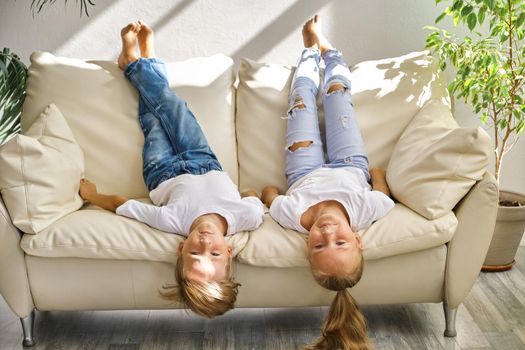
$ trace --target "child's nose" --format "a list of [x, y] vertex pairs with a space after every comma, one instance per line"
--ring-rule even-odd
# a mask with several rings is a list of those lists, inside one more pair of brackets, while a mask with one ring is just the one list
[[325, 225], [321, 227], [321, 233], [324, 235], [328, 235], [332, 233], [333, 233], [332, 225]]
[[211, 244], [211, 243], [210, 239], [206, 236], [204, 236], [200, 238], [200, 243], [203, 245], [207, 245]]

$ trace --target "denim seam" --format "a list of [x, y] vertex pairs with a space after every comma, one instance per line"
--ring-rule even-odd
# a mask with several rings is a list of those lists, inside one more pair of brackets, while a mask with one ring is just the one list
[[[172, 140], [169, 129], [165, 124], [164, 119], [159, 111], [164, 109], [161, 104], [156, 106], [149, 98], [147, 94], [141, 92], [141, 90], [144, 90], [142, 86], [135, 77], [134, 71], [136, 70], [136, 65], [139, 64], [140, 58], [135, 65], [130, 67], [132, 69], [129, 73], [129, 79], [133, 81], [136, 85], [140, 87], [139, 89], [139, 93], [141, 96], [149, 111], [157, 117], [165, 131], [176, 154], [180, 153], [175, 144]], [[149, 62], [149, 61], [157, 63], [162, 63], [164, 62], [154, 59], [147, 59], [149, 60], [142, 59], [144, 61]], [[158, 71], [151, 66], [153, 72], [160, 77], [164, 79], [164, 77], [160, 75]]]

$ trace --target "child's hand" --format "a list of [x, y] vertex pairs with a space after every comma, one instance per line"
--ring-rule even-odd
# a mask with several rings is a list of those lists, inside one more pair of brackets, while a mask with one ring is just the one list
[[258, 193], [254, 190], [249, 190], [245, 191], [240, 193], [240, 194], [242, 198], [247, 197], [255, 197], [259, 198], [259, 197]]
[[279, 196], [279, 190], [277, 187], [273, 186], [269, 185], [271, 186], [266, 186], [263, 190], [261, 196], [261, 201], [269, 208], [274, 199], [278, 196]]
[[382, 192], [386, 195], [390, 197], [391, 197], [391, 195], [386, 179], [386, 170], [378, 168], [373, 168], [369, 171], [371, 178], [372, 186], [372, 190], [374, 190]]
[[89, 201], [89, 197], [90, 198], [98, 193], [97, 190], [96, 185], [88, 180], [84, 179], [81, 179], [80, 182], [79, 195], [85, 200]]
[[381, 179], [382, 178], [386, 178], [386, 171], [385, 169], [377, 168], [371, 168], [369, 171], [370, 174], [372, 178], [377, 178]]

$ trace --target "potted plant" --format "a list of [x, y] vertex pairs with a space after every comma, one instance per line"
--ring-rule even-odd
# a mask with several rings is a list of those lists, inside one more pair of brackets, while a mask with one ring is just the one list
[[20, 121], [21, 109], [25, 96], [25, 92], [27, 73], [26, 67], [16, 54], [12, 53], [5, 47], [0, 54], [0, 145], [1, 145], [20, 130]]
[[[27, 68], [17, 55], [11, 52], [8, 48], [4, 48], [0, 54], [0, 146], [14, 135], [20, 131], [20, 122], [21, 110], [25, 97], [25, 91], [27, 75]], [[57, 0], [32, 0], [30, 7], [33, 15], [40, 13], [44, 6], [52, 6]], [[80, 17], [84, 14], [89, 17], [88, 6], [93, 6], [96, 4], [91, 0], [80, 0]], [[69, 0], [64, 0], [65, 5]]]
[[[474, 37], [466, 36], [463, 40], [459, 40], [448, 31], [432, 27], [426, 27], [433, 31], [427, 36], [426, 46], [432, 50], [439, 60], [442, 71], [449, 62], [456, 70], [456, 75], [448, 87], [450, 94], [471, 104], [476, 115], [481, 115], [481, 123], [490, 125], [493, 129], [495, 165], [494, 174], [499, 183], [501, 167], [505, 156], [515, 144], [525, 127], [525, 2], [521, 0], [453, 0], [436, 19], [435, 24], [447, 16], [452, 17], [454, 26], [465, 24]], [[495, 232], [483, 267], [484, 271], [503, 271], [511, 268], [525, 228], [525, 195], [501, 190]], [[488, 34], [478, 33], [477, 28]], [[435, 0], [437, 5], [443, 0]]]

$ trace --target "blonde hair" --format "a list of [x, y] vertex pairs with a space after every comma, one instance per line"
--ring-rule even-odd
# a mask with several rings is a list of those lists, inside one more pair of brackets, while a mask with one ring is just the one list
[[237, 297], [239, 284], [235, 282], [231, 274], [231, 259], [226, 268], [229, 270], [228, 278], [221, 281], [203, 282], [185, 278], [183, 272], [183, 260], [180, 256], [176, 261], [175, 274], [176, 284], [165, 284], [160, 292], [163, 297], [180, 302], [183, 306], [204, 317], [211, 318], [221, 315], [233, 308]]
[[317, 270], [311, 265], [312, 273], [316, 281], [323, 287], [330, 290], [338, 291], [331, 305], [327, 316], [325, 322], [322, 327], [322, 335], [312, 344], [308, 345], [303, 349], [310, 350], [331, 350], [335, 349], [348, 350], [362, 349], [365, 350], [371, 349], [371, 345], [366, 330], [366, 322], [355, 300], [347, 290], [357, 284], [361, 278], [364, 265], [364, 261], [361, 250], [359, 250], [360, 258], [358, 265], [354, 271], [343, 276], [329, 276]]

